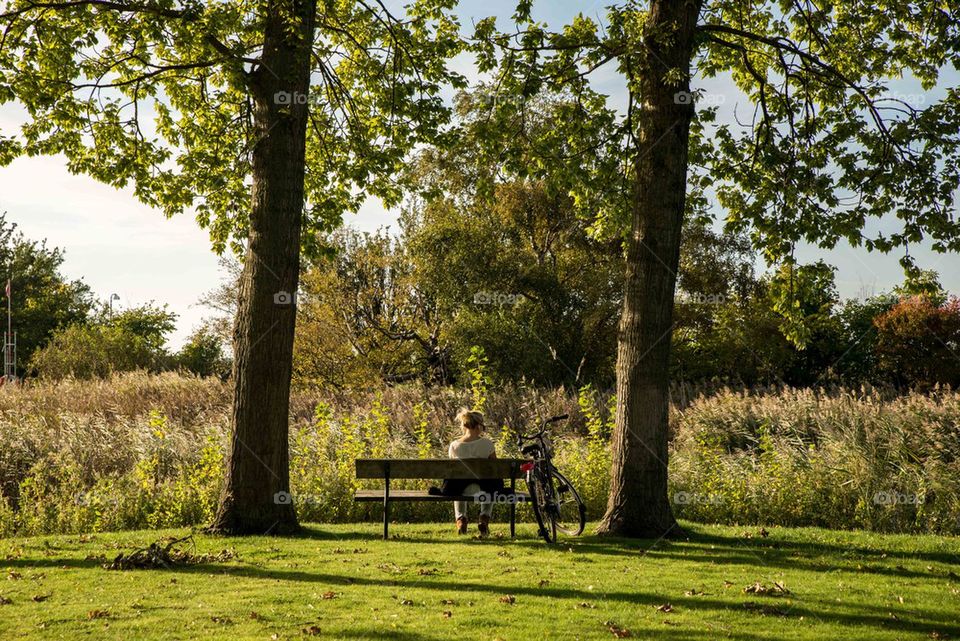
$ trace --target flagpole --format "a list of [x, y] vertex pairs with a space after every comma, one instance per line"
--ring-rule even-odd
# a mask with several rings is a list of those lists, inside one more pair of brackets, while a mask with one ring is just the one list
[[[8, 308], [8, 329], [4, 347], [5, 355], [4, 359], [5, 363], [4, 377], [15, 376], [15, 363], [12, 363], [13, 356], [12, 351], [13, 336], [12, 331], [12, 289], [11, 280], [9, 277], [6, 289]], [[8, 368], [7, 363], [11, 363], [12, 372], [7, 371]], [[6, 382], [12, 382], [9, 378]]]

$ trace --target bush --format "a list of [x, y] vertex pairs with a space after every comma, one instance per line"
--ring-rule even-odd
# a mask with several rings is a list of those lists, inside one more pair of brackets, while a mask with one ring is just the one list
[[60, 379], [71, 377], [83, 379], [107, 377], [113, 373], [143, 369], [155, 371], [161, 368], [162, 355], [157, 353], [148, 342], [141, 337], [123, 328], [98, 326], [74, 325], [56, 332], [48, 344], [36, 352], [31, 362], [31, 366], [41, 378]]
[[193, 333], [177, 355], [176, 360], [178, 366], [187, 371], [201, 377], [216, 376], [223, 378], [229, 376], [230, 362], [225, 357], [221, 338], [218, 333], [207, 327], [201, 327]]
[[913, 296], [902, 300], [891, 309], [874, 320], [877, 331], [877, 349], [880, 367], [892, 380], [905, 385], [927, 387], [937, 384], [945, 384], [960, 388], [960, 299], [954, 298], [941, 304], [927, 296]]

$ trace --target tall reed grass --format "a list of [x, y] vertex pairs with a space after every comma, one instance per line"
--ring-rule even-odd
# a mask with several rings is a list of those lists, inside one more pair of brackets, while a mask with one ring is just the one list
[[[959, 532], [960, 528], [960, 394], [948, 391], [900, 395], [878, 390], [746, 390], [681, 388], [671, 416], [670, 496], [679, 517], [708, 522], [804, 525], [896, 531]], [[211, 519], [221, 487], [229, 418], [230, 389], [218, 381], [170, 374], [152, 375], [134, 373], [103, 381], [63, 381], [0, 389], [0, 535], [107, 530], [204, 524]], [[302, 520], [338, 522], [379, 518], [379, 507], [351, 501], [357, 484], [352, 461], [361, 456], [444, 457], [447, 443], [458, 434], [452, 422], [458, 408], [482, 400], [490, 433], [501, 456], [515, 456], [514, 431], [528, 431], [538, 418], [567, 412], [572, 419], [554, 431], [558, 467], [574, 482], [587, 502], [590, 516], [598, 517], [606, 504], [613, 398], [595, 390], [536, 389], [520, 386], [490, 387], [462, 389], [403, 386], [349, 394], [297, 390], [291, 398], [291, 490]], [[398, 504], [392, 514], [399, 520], [446, 520], [452, 507], [442, 504]]]

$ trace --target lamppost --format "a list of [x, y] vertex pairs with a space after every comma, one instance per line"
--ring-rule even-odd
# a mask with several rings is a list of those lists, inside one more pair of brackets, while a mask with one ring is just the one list
[[109, 298], [109, 310], [111, 318], [113, 315], [113, 301], [116, 300], [120, 300], [120, 298], [118, 294], [114, 293], [112, 293]]

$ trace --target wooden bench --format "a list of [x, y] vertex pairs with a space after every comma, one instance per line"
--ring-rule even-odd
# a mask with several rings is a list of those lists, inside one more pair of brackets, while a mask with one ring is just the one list
[[475, 496], [453, 496], [435, 495], [419, 490], [391, 490], [391, 479], [418, 479], [435, 480], [439, 482], [443, 479], [506, 479], [511, 497], [509, 504], [511, 537], [515, 536], [516, 503], [529, 501], [529, 494], [516, 491], [516, 479], [522, 475], [520, 465], [526, 461], [519, 459], [356, 459], [356, 479], [384, 479], [384, 489], [358, 490], [354, 497], [357, 502], [383, 502], [383, 539], [388, 538], [389, 510], [391, 502], [402, 501], [408, 502], [475, 501]]

